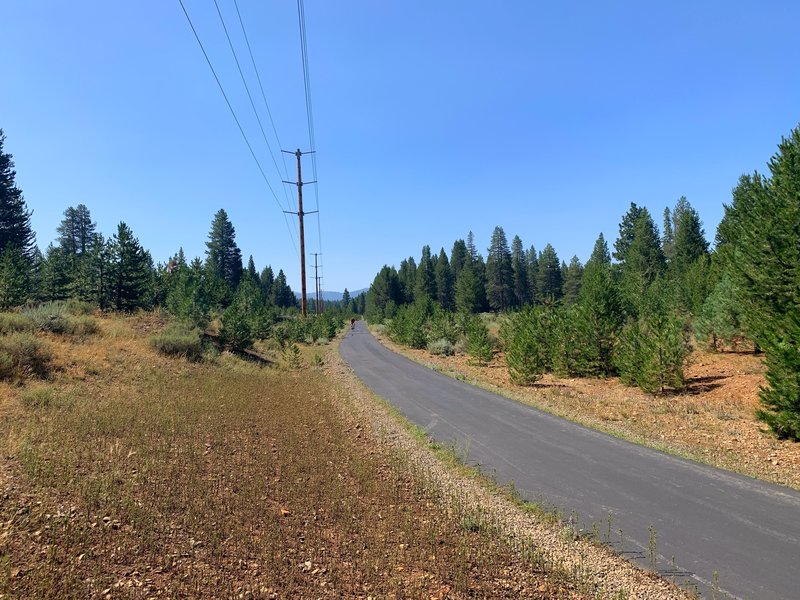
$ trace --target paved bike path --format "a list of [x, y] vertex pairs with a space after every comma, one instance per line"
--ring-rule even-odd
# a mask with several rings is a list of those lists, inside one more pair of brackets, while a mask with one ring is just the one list
[[439, 442], [454, 443], [474, 463], [495, 476], [500, 484], [512, 482], [525, 498], [556, 506], [567, 517], [574, 511], [586, 529], [596, 523], [605, 538], [608, 516], [612, 514], [611, 541], [615, 548], [642, 565], [648, 565], [649, 527], [653, 527], [657, 535], [658, 570], [669, 573], [673, 568], [672, 557], [685, 578], [710, 597], [714, 571], [718, 573], [718, 587], [736, 598], [763, 600], [800, 598], [800, 493], [639, 446], [581, 426], [435, 372], [386, 349], [373, 338], [362, 321], [341, 341], [340, 354], [364, 383]]

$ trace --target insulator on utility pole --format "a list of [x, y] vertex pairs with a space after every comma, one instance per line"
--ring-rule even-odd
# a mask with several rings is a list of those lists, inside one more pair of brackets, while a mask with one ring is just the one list
[[[303, 208], [302, 189], [304, 184], [316, 183], [316, 181], [306, 182], [302, 182], [301, 165], [301, 157], [304, 154], [298, 149], [294, 152], [282, 150], [282, 152], [295, 155], [297, 160], [297, 182], [285, 181], [284, 183], [296, 185], [298, 190], [298, 212], [283, 211], [288, 214], [294, 214], [298, 216], [299, 220], [300, 253], [301, 271], [301, 310], [303, 317], [307, 316], [306, 274], [305, 267], [304, 225], [304, 215], [309, 214], [313, 214], [319, 211], [312, 211], [304, 212]], [[313, 151], [305, 153], [308, 154], [313, 153]]]

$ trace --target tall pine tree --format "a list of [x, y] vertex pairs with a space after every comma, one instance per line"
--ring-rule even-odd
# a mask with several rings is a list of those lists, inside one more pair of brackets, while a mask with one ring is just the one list
[[218, 277], [227, 284], [229, 290], [234, 291], [238, 285], [243, 273], [242, 254], [235, 241], [235, 230], [224, 209], [220, 209], [215, 215], [206, 245], [206, 266]]
[[491, 237], [486, 264], [486, 298], [491, 309], [497, 311], [507, 310], [514, 305], [514, 286], [511, 256], [506, 236], [502, 227], [496, 226]]

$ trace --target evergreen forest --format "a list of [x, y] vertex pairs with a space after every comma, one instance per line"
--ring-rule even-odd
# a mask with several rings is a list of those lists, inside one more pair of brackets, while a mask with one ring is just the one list
[[6, 135], [0, 129], [0, 310], [30, 310], [33, 306], [44, 315], [45, 329], [63, 322], [63, 313], [71, 309], [132, 312], [139, 310], [162, 309], [175, 317], [176, 322], [166, 342], [177, 344], [176, 351], [187, 353], [187, 339], [196, 347], [212, 321], [217, 325], [215, 337], [223, 346], [236, 350], [246, 350], [257, 339], [272, 337], [284, 342], [330, 339], [346, 317], [364, 311], [365, 295], [351, 298], [347, 292], [342, 302], [327, 302], [318, 316], [313, 298], [309, 304], [310, 318], [299, 319], [298, 301], [281, 268], [276, 273], [270, 265], [258, 271], [251, 255], [245, 266], [242, 253], [236, 242], [235, 229], [223, 208], [213, 215], [206, 243], [205, 257], [187, 258], [181, 248], [165, 263], [156, 263], [124, 220], [109, 237], [99, 232], [88, 207], [83, 204], [66, 208], [54, 242], [42, 251], [37, 244], [31, 221], [31, 213], [16, 182], [13, 155], [5, 150]]
[[[575, 377], [620, 377], [623, 382], [652, 393], [679, 390], [685, 386], [684, 368], [694, 346], [713, 351], [750, 351], [764, 355], [767, 385], [760, 390], [761, 409], [758, 415], [779, 437], [800, 440], [800, 126], [783, 139], [768, 164], [768, 173], [743, 174], [733, 189], [712, 244], [704, 231], [700, 216], [684, 196], [657, 216], [634, 202], [620, 219], [618, 237], [611, 245], [600, 233], [585, 264], [576, 256], [564, 261], [550, 244], [526, 246], [517, 234], [509, 241], [503, 227], [495, 227], [485, 256], [476, 248], [472, 232], [453, 243], [449, 255], [442, 246], [438, 254], [425, 244], [418, 259], [407, 257], [397, 267], [385, 265], [376, 275], [366, 296], [366, 319], [381, 326], [395, 342], [443, 355], [462, 350], [478, 363], [488, 362], [496, 349], [502, 350], [513, 382], [530, 386], [545, 373]], [[496, 337], [491, 334], [481, 313], [498, 313], [501, 326]]]

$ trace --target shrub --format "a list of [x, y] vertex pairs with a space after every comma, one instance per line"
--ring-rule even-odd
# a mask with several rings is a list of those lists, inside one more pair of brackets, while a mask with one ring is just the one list
[[427, 338], [425, 330], [425, 326], [427, 318], [427, 309], [424, 303], [422, 303], [400, 307], [397, 311], [388, 327], [388, 332], [391, 339], [396, 342], [402, 344], [415, 348], [424, 348], [427, 342]]
[[503, 341], [505, 350], [505, 358], [512, 382], [518, 385], [532, 385], [546, 372], [551, 369], [551, 343], [553, 328], [554, 311], [552, 307], [527, 307], [518, 313], [511, 315], [501, 328], [501, 337]]
[[87, 316], [79, 316], [75, 317], [69, 317], [67, 320], [65, 333], [72, 335], [83, 337], [95, 334], [99, 331], [99, 328], [97, 322], [94, 318]]
[[452, 356], [455, 352], [453, 345], [449, 340], [442, 338], [428, 343], [427, 348], [431, 354], [436, 355]]
[[53, 390], [49, 388], [39, 387], [28, 391], [21, 396], [21, 400], [24, 405], [30, 408], [46, 408], [52, 404], [55, 396]]
[[70, 315], [77, 316], [86, 316], [91, 315], [95, 308], [95, 306], [90, 303], [73, 298], [71, 298], [65, 301], [65, 309]]
[[6, 313], [0, 313], [0, 334], [7, 334], [15, 332], [32, 332], [34, 327], [32, 321], [28, 318], [20, 314], [4, 312]]
[[45, 331], [58, 334], [66, 332], [68, 327], [67, 323], [68, 319], [66, 304], [62, 301], [53, 301], [34, 306], [28, 306], [22, 310], [22, 315], [30, 319], [33, 324], [34, 329], [40, 331]]
[[173, 356], [182, 356], [193, 361], [199, 361], [203, 355], [203, 346], [199, 329], [193, 327], [181, 322], [170, 323], [162, 332], [150, 338], [151, 345], [157, 350], [163, 354]]
[[248, 348], [252, 346], [254, 341], [253, 336], [252, 329], [248, 320], [243, 312], [234, 304], [224, 311], [222, 318], [222, 324], [220, 335], [224, 344], [234, 350], [240, 351]]
[[673, 312], [648, 314], [630, 322], [624, 327], [617, 353], [616, 362], [622, 382], [634, 385], [649, 393], [662, 392], [668, 388], [681, 389], [684, 385], [684, 366], [690, 350], [685, 320]]
[[487, 363], [493, 358], [492, 345], [489, 336], [488, 329], [481, 318], [477, 315], [470, 315], [465, 324], [466, 334], [466, 351], [480, 366]]
[[452, 344], [458, 340], [462, 332], [460, 330], [455, 316], [452, 312], [446, 311], [435, 305], [432, 315], [428, 323], [428, 336], [431, 341], [435, 342], [444, 338]]
[[0, 337], [0, 379], [21, 378], [31, 376], [45, 377], [49, 373], [52, 355], [46, 347], [44, 343], [29, 333], [19, 332]]

